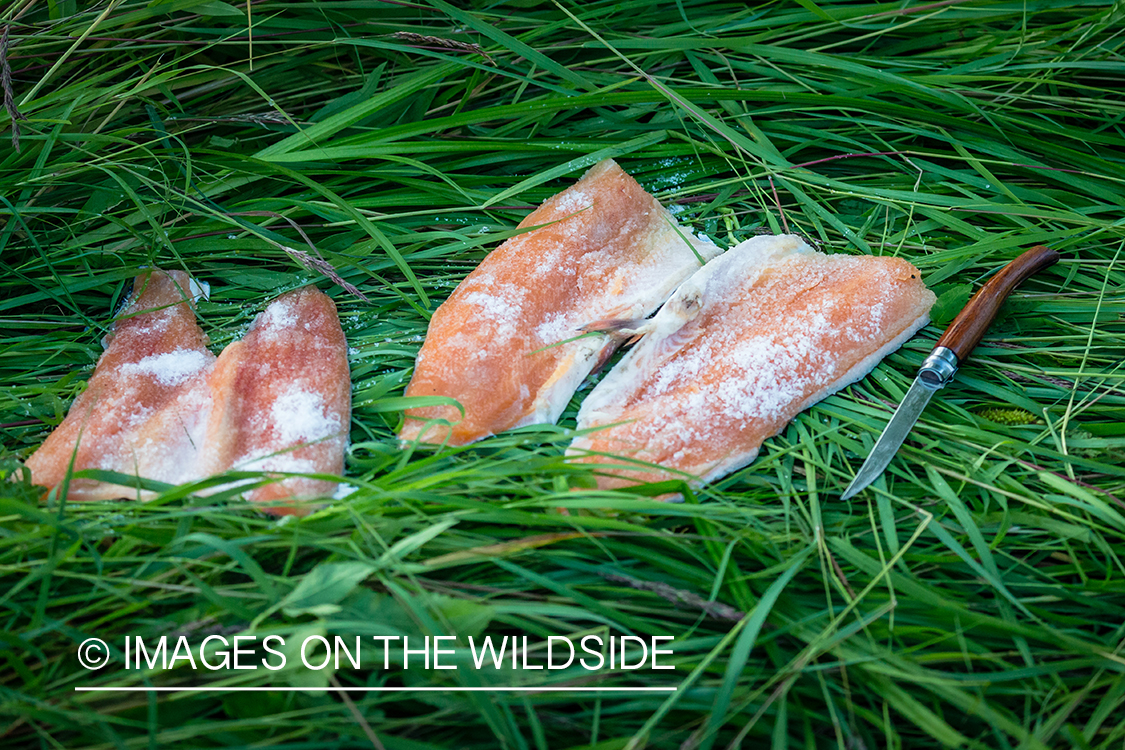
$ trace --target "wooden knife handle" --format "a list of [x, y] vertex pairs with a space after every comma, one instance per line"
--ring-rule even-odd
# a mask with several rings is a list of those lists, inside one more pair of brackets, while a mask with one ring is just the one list
[[962, 362], [978, 344], [996, 316], [1003, 302], [1021, 283], [1034, 274], [1052, 265], [1059, 260], [1059, 254], [1043, 245], [1038, 245], [1028, 250], [1006, 265], [973, 296], [938, 340], [936, 346], [949, 348]]

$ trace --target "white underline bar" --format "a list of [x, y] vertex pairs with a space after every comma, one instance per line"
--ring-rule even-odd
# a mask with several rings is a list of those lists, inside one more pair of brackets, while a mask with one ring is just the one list
[[527, 686], [477, 687], [268, 687], [264, 686], [244, 687], [195, 687], [74, 687], [75, 692], [377, 692], [400, 693], [425, 692], [675, 692], [678, 687], [567, 687], [547, 686], [543, 687]]

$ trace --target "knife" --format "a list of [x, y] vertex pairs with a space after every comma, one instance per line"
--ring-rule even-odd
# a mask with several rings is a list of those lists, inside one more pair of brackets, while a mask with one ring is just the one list
[[996, 316], [1004, 300], [1026, 279], [1058, 261], [1059, 253], [1038, 244], [1007, 264], [974, 295], [938, 340], [934, 349], [924, 361], [912, 385], [857, 474], [841, 496], [842, 501], [851, 498], [875, 480], [886, 468], [935, 392], [952, 380], [960, 363], [964, 361], [980, 341]]

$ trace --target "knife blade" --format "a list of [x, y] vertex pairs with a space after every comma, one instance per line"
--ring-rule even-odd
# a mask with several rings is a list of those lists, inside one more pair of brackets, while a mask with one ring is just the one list
[[1038, 245], [1028, 250], [1006, 265], [973, 296], [938, 340], [934, 349], [924, 361], [912, 385], [857, 474], [840, 497], [845, 501], [865, 488], [885, 470], [934, 394], [952, 380], [959, 366], [977, 345], [996, 316], [1004, 300], [1026, 279], [1058, 261], [1059, 253], [1042, 245]]

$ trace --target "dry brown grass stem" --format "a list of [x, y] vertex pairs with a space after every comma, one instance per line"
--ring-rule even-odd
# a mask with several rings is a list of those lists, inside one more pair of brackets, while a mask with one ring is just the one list
[[486, 58], [491, 64], [495, 64], [494, 60], [479, 44], [462, 42], [446, 39], [440, 37], [425, 35], [404, 31], [399, 31], [392, 34], [396, 39], [416, 45], [434, 45], [439, 48], [451, 49], [479, 54]]
[[286, 222], [297, 231], [312, 251], [312, 254], [277, 243], [273, 243], [306, 268], [322, 273], [350, 294], [366, 302], [370, 302], [369, 298], [356, 287], [342, 278], [333, 266], [323, 258], [309, 237], [299, 225], [287, 216], [271, 211], [246, 211], [244, 212], [230, 212], [229, 216], [267, 216], [277, 218]]
[[682, 604], [702, 611], [707, 615], [716, 619], [735, 621], [741, 620], [744, 613], [728, 605], [718, 602], [706, 600], [694, 593], [673, 587], [665, 583], [641, 580], [626, 576], [615, 574], [603, 573], [602, 577], [611, 582], [623, 584], [635, 589], [654, 593], [674, 604]]
[[11, 76], [11, 70], [8, 57], [10, 46], [10, 24], [5, 24], [0, 35], [0, 86], [3, 92], [3, 105], [11, 120], [11, 137], [14, 150], [18, 153], [20, 152], [20, 130], [19, 121], [27, 119], [18, 109], [14, 99]]

